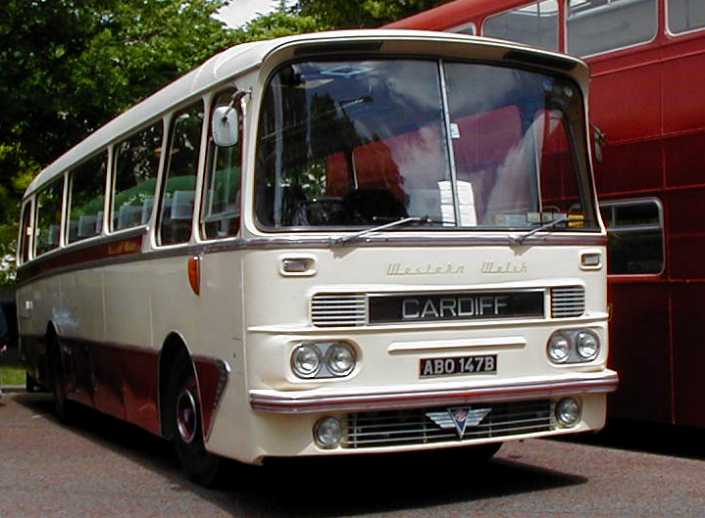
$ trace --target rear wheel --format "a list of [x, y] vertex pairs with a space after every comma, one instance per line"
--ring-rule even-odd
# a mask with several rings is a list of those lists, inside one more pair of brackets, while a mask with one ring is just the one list
[[207, 452], [204, 445], [200, 405], [192, 362], [186, 354], [181, 354], [176, 360], [169, 384], [168, 398], [170, 426], [173, 443], [184, 472], [190, 480], [205, 486], [213, 486], [217, 481], [221, 466], [221, 459], [217, 456]]
[[52, 390], [54, 395], [54, 410], [59, 420], [65, 423], [70, 421], [71, 413], [71, 403], [66, 399], [65, 379], [63, 365], [61, 359], [60, 347], [56, 336], [51, 335], [48, 342], [49, 348], [49, 359]]

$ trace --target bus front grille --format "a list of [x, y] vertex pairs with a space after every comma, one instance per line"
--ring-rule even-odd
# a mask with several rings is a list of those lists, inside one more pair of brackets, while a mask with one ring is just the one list
[[312, 298], [311, 307], [311, 317], [313, 324], [317, 327], [355, 327], [367, 325], [368, 319], [368, 306], [367, 297], [363, 294], [317, 294]]
[[517, 402], [471, 405], [470, 411], [477, 410], [482, 415], [489, 410], [479, 423], [472, 426], [468, 423], [461, 439], [447, 406], [441, 407], [394, 411], [370, 412], [349, 414], [346, 419], [346, 432], [341, 447], [352, 449], [450, 442], [528, 434], [553, 430], [554, 425], [552, 403], [549, 399]]
[[584, 314], [585, 308], [585, 289], [580, 286], [569, 286], [567, 287], [559, 287], [551, 288], [551, 310], [553, 318], [563, 318], [578, 317]]

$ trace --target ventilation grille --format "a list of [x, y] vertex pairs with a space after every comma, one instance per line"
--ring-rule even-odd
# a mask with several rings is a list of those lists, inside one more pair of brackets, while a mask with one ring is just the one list
[[577, 286], [561, 287], [551, 289], [551, 310], [553, 318], [560, 318], [577, 317], [583, 315], [585, 308], [585, 291], [583, 287]]
[[395, 411], [356, 413], [347, 416], [346, 434], [341, 446], [351, 449], [446, 442], [470, 441], [474, 439], [513, 436], [548, 431], [553, 428], [552, 411], [552, 402], [547, 400], [472, 405], [472, 409], [490, 409], [489, 413], [476, 426], [467, 426], [461, 440], [449, 414], [446, 420], [441, 417], [448, 412], [446, 407]]
[[367, 324], [368, 316], [368, 310], [367, 297], [363, 294], [318, 294], [313, 297], [311, 305], [311, 318], [314, 326], [319, 327], [352, 327], [363, 326]]

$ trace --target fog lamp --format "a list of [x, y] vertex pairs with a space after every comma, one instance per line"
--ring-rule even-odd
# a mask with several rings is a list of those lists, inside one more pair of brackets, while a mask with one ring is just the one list
[[319, 447], [325, 449], [332, 449], [339, 446], [342, 436], [342, 426], [338, 418], [334, 417], [325, 417], [318, 420], [315, 425], [313, 431], [314, 440]]
[[600, 349], [600, 345], [597, 336], [590, 332], [582, 331], [576, 335], [576, 349], [581, 358], [585, 360], [592, 360], [596, 358]]
[[321, 367], [321, 354], [319, 350], [315, 345], [307, 344], [302, 344], [295, 349], [292, 358], [292, 369], [297, 376], [303, 378], [310, 378], [315, 376], [319, 371]]
[[573, 398], [564, 398], [559, 400], [555, 408], [555, 417], [562, 426], [567, 427], [572, 427], [577, 424], [581, 417], [581, 408], [577, 400]]
[[570, 343], [567, 337], [559, 333], [554, 333], [549, 340], [547, 352], [551, 360], [556, 363], [563, 363], [568, 359], [570, 352]]
[[356, 362], [354, 353], [351, 347], [345, 344], [333, 344], [328, 350], [326, 357], [326, 365], [329, 371], [336, 376], [346, 376], [354, 369]]

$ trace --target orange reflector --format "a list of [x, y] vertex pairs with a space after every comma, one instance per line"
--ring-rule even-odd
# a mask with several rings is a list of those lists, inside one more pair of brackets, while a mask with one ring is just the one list
[[193, 291], [196, 295], [200, 295], [200, 264], [201, 258], [198, 256], [191, 256], [188, 261], [188, 277], [190, 285]]

